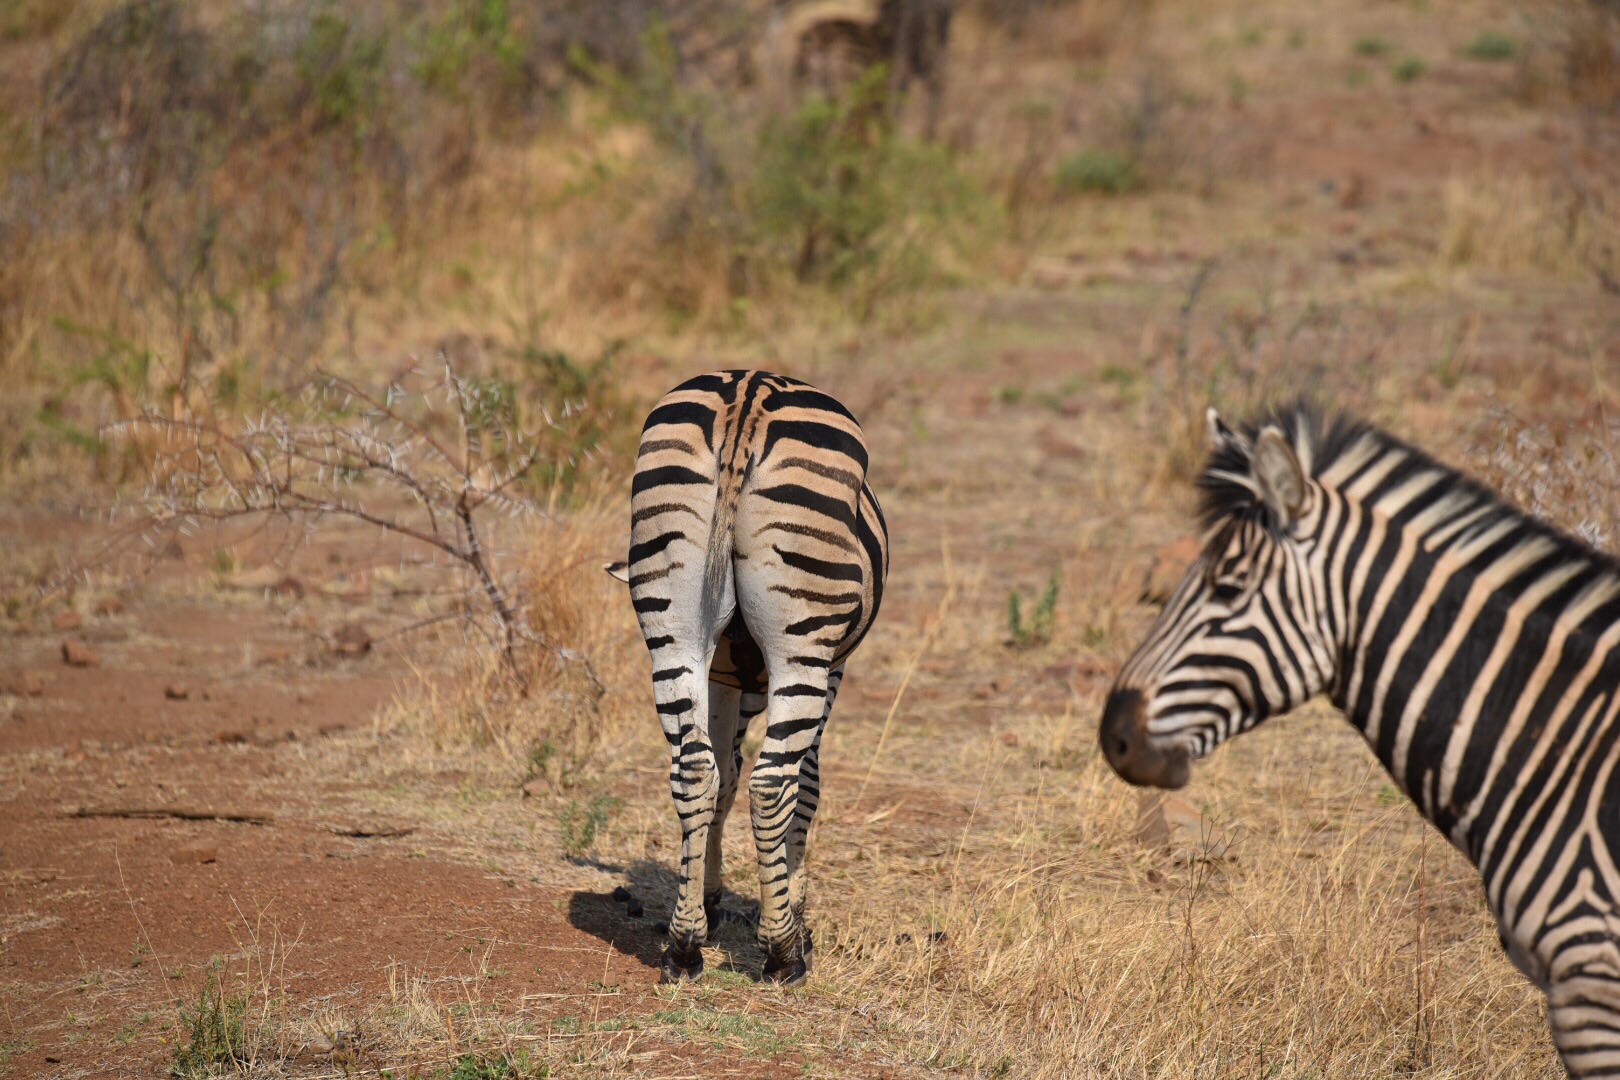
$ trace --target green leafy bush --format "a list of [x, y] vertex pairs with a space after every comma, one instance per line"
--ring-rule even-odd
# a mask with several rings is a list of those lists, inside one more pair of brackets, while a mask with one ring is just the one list
[[1393, 77], [1398, 81], [1404, 83], [1410, 83], [1421, 77], [1427, 71], [1427, 66], [1422, 59], [1415, 57], [1404, 57], [1391, 68]]
[[1027, 622], [1022, 617], [1022, 596], [1018, 591], [1010, 592], [1008, 606], [1008, 628], [1011, 644], [1016, 648], [1029, 648], [1049, 642], [1059, 593], [1059, 574], [1054, 571]]
[[1140, 180], [1135, 161], [1128, 155], [1117, 151], [1089, 148], [1063, 158], [1056, 168], [1055, 183], [1061, 191], [1072, 194], [1091, 193], [1119, 195], [1139, 187]]
[[183, 1040], [174, 1045], [169, 1072], [172, 1076], [186, 1080], [213, 1077], [221, 1066], [230, 1066], [245, 1060], [247, 1044], [246, 1017], [246, 999], [226, 994], [211, 971], [194, 1004], [188, 1008], [182, 1007], [179, 1014]]
[[1476, 37], [1464, 50], [1464, 55], [1472, 59], [1484, 61], [1503, 61], [1512, 59], [1519, 54], [1519, 44], [1511, 37], [1496, 31], [1485, 31]]

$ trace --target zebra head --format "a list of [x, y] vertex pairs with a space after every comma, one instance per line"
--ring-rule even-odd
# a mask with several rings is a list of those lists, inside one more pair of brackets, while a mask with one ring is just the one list
[[1334, 654], [1323, 620], [1324, 602], [1311, 559], [1327, 493], [1311, 476], [1312, 426], [1307, 413], [1296, 409], [1255, 430], [1233, 431], [1210, 409], [1207, 414], [1212, 450], [1201, 477], [1206, 546], [1116, 679], [1099, 728], [1100, 747], [1116, 772], [1129, 783], [1177, 789], [1189, 780], [1191, 762], [1209, 753], [1224, 740], [1303, 703], [1330, 683]]

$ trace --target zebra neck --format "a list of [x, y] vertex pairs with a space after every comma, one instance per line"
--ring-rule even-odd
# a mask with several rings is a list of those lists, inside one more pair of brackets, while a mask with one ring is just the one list
[[1544, 531], [1499, 530], [1473, 542], [1427, 546], [1417, 531], [1392, 528], [1380, 543], [1365, 545], [1363, 566], [1347, 577], [1343, 595], [1347, 619], [1333, 701], [1362, 733], [1394, 780], [1456, 845], [1484, 866], [1493, 844], [1491, 828], [1504, 804], [1517, 804], [1569, 775], [1570, 761], [1612, 746], [1617, 726], [1613, 719], [1620, 679], [1620, 579], [1606, 559], [1548, 541]]

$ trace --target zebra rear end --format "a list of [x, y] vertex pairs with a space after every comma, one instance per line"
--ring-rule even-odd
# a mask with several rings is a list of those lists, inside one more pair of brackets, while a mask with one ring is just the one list
[[701, 946], [715, 926], [721, 888], [720, 837], [737, 787], [742, 739], [753, 716], [766, 712], [766, 736], [749, 785], [761, 884], [760, 938], [766, 952], [766, 978], [792, 983], [804, 978], [812, 942], [805, 924], [804, 844], [819, 800], [818, 744], [848, 657], [878, 612], [887, 565], [887, 536], [877, 501], [864, 481], [868, 456], [858, 423], [838, 401], [799, 381], [752, 370], [701, 375], [674, 389], [651, 412], [644, 427], [632, 493], [632, 536], [628, 572], [634, 606], [652, 659], [655, 704], [671, 751], [671, 788], [682, 829], [679, 893], [662, 970], [665, 981], [693, 978], [702, 972]]

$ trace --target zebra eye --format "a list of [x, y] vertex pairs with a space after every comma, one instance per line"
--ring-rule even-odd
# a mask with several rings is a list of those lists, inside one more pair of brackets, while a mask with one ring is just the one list
[[1213, 584], [1212, 590], [1214, 598], [1218, 601], [1224, 603], [1233, 603], [1241, 596], [1243, 590], [1239, 585], [1229, 582], [1222, 582], [1218, 581]]

